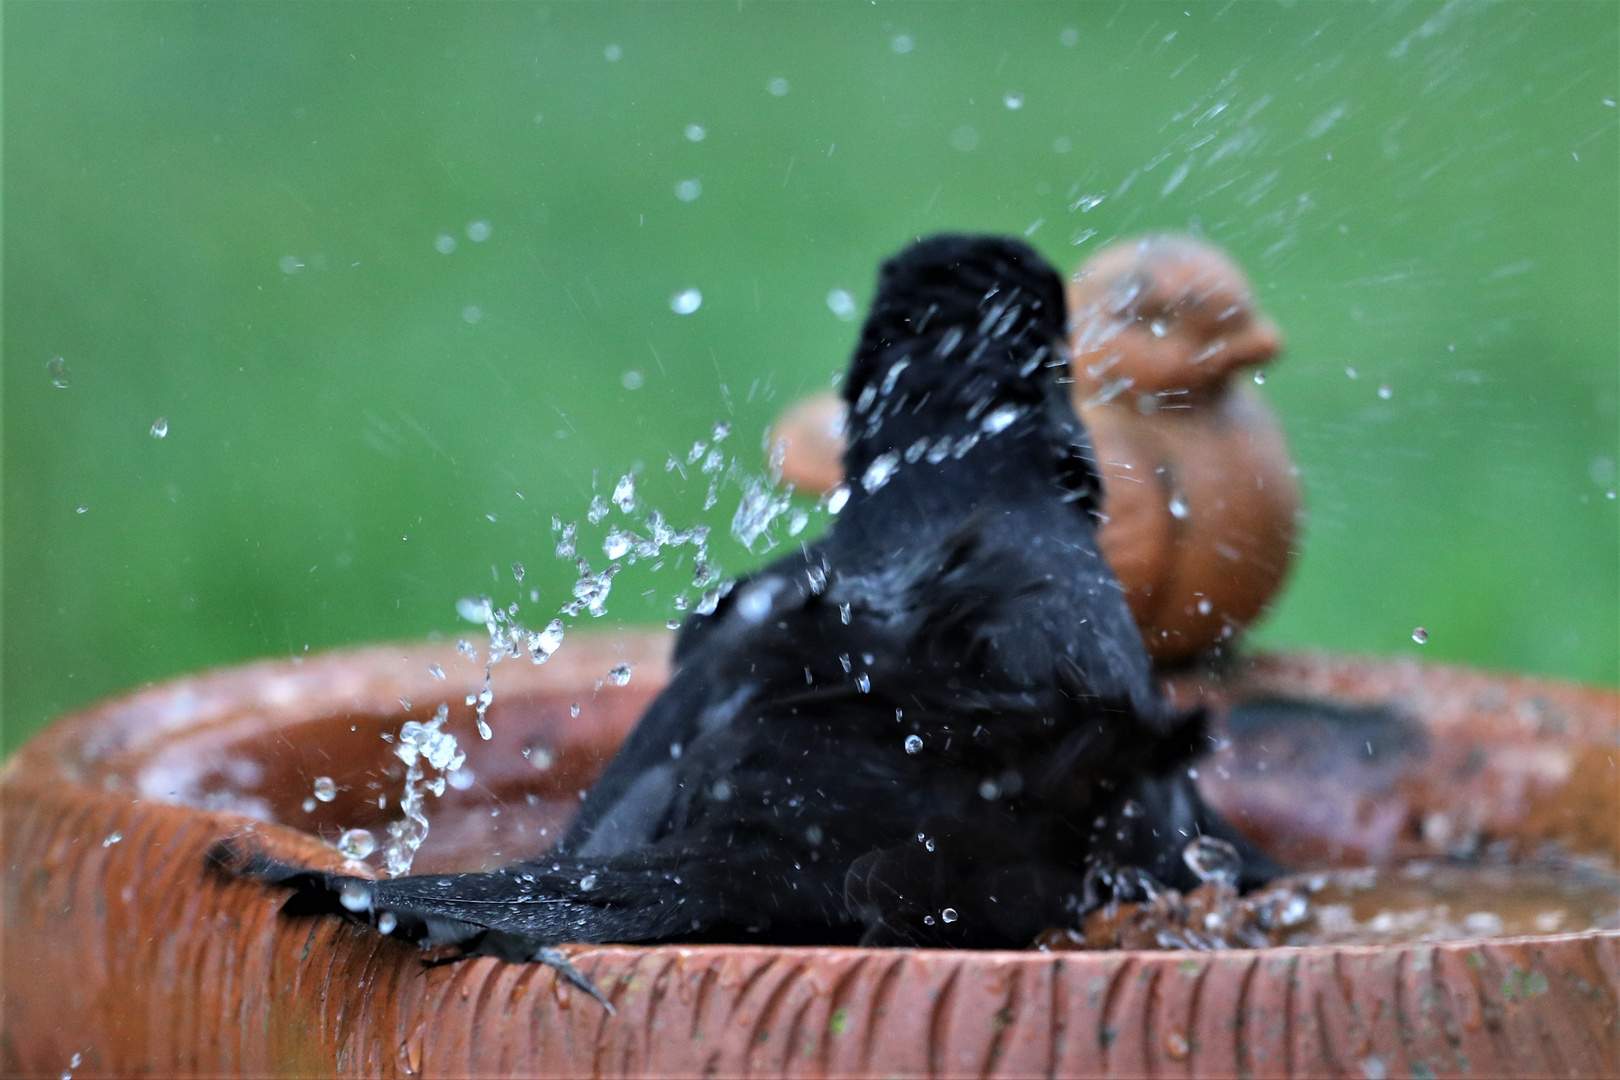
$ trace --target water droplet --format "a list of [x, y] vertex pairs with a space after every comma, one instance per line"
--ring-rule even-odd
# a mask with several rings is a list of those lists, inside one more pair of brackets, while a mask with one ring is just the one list
[[677, 199], [683, 202], [693, 202], [702, 194], [702, 186], [700, 181], [695, 178], [680, 180], [675, 186], [674, 192]]
[[1201, 881], [1235, 887], [1242, 867], [1242, 859], [1236, 848], [1229, 842], [1210, 836], [1197, 836], [1185, 846], [1182, 853], [1183, 861]]
[[981, 422], [981, 431], [985, 434], [996, 434], [1004, 430], [1017, 420], [1021, 412], [1015, 405], [1003, 405], [989, 412]]
[[376, 926], [379, 932], [384, 935], [390, 935], [397, 927], [397, 918], [393, 913], [385, 911], [379, 915]]
[[168, 421], [160, 416], [152, 424], [150, 428], [150, 434], [153, 439], [165, 439], [169, 431]]
[[477, 305], [468, 305], [462, 309], [462, 317], [465, 322], [469, 324], [476, 324], [481, 321], [483, 314], [481, 307]]
[[867, 492], [874, 492], [887, 484], [900, 463], [901, 457], [900, 452], [891, 450], [877, 456], [863, 473], [860, 483]]
[[843, 321], [851, 321], [857, 316], [857, 307], [854, 299], [849, 292], [840, 288], [830, 290], [826, 297], [826, 304], [830, 311], [839, 319]]
[[468, 239], [473, 242], [480, 243], [488, 239], [492, 231], [490, 223], [485, 220], [475, 220], [468, 224], [465, 231]]
[[826, 509], [828, 514], [837, 515], [847, 503], [849, 498], [849, 489], [844, 485], [839, 485], [826, 494]]
[[574, 703], [569, 706], [570, 716], [576, 719], [580, 714], [580, 707], [578, 703]]
[[1003, 103], [1008, 110], [1016, 110], [1021, 109], [1024, 103], [1024, 98], [1021, 93], [1009, 92], [1003, 97]]
[[1060, 44], [1066, 47], [1072, 47], [1078, 43], [1079, 39], [1079, 31], [1075, 28], [1070, 27], [1062, 30], [1059, 35]]
[[305, 798], [302, 803], [302, 808], [305, 813], [313, 812], [318, 804], [314, 798]]
[[614, 685], [621, 686], [627, 685], [631, 678], [632, 666], [629, 662], [622, 662], [613, 666], [608, 673], [608, 678]]
[[981, 797], [986, 800], [994, 800], [998, 798], [1000, 794], [1000, 788], [995, 780], [985, 779], [979, 786], [978, 791]]
[[597, 883], [597, 876], [594, 874], [587, 874], [580, 879], [579, 884], [581, 891], [590, 891], [596, 887]]
[[971, 152], [979, 145], [979, 135], [975, 128], [968, 125], [963, 125], [954, 129], [949, 136], [949, 143], [955, 149], [961, 152]]
[[1098, 206], [1107, 196], [1103, 194], [1089, 194], [1080, 197], [1075, 203], [1071, 204], [1071, 210], [1078, 210], [1084, 214]]
[[319, 802], [328, 803], [333, 801], [337, 794], [337, 786], [331, 778], [326, 776], [316, 777], [313, 786], [313, 795]]
[[65, 358], [58, 356], [49, 360], [46, 365], [51, 385], [58, 389], [64, 389], [69, 386], [68, 375], [68, 367]]
[[492, 739], [493, 735], [492, 729], [484, 718], [481, 716], [477, 718], [476, 724], [477, 730], [480, 736], [484, 741], [488, 741]]
[[864, 672], [856, 676], [855, 681], [856, 686], [859, 692], [864, 693], [869, 693], [871, 685], [869, 676]]
[[616, 484], [611, 497], [613, 503], [622, 513], [630, 513], [636, 509], [635, 478], [632, 472], [621, 477]]
[[695, 288], [688, 288], [673, 295], [670, 300], [670, 307], [676, 314], [685, 315], [696, 312], [701, 306], [703, 298], [701, 292]]
[[429, 666], [428, 670], [430, 675], [436, 680], [443, 681], [447, 677], [440, 664], [434, 663]]
[[368, 830], [361, 828], [345, 830], [338, 839], [337, 846], [340, 853], [351, 859], [364, 859], [375, 850], [376, 844], [374, 835]]
[[555, 756], [551, 749], [544, 747], [526, 747], [523, 751], [524, 755], [535, 770], [543, 772], [549, 770], [555, 762]]
[[1359, 375], [1357, 369], [1352, 366], [1346, 366], [1345, 371], [1346, 377], [1352, 380], [1358, 379]]
[[1212, 607], [1211, 601], [1207, 598], [1202, 598], [1197, 602], [1196, 609], [1199, 615], [1206, 615], [1210, 614]]
[[1256, 370], [1253, 375], [1253, 380], [1256, 385], [1264, 385], [1266, 381], [1266, 373], [1262, 370]]
[[102, 844], [103, 848], [108, 848], [115, 844], [119, 843], [123, 838], [121, 831], [114, 831], [104, 838]]
[[1185, 520], [1189, 514], [1189, 507], [1184, 497], [1180, 492], [1176, 492], [1171, 497], [1168, 503], [1168, 508], [1173, 517], [1179, 520]]
[[344, 883], [339, 892], [339, 901], [342, 907], [351, 912], [357, 913], [369, 910], [371, 906], [370, 890], [364, 883], [356, 881]]
[[687, 125], [684, 130], [685, 137], [690, 141], [695, 142], [700, 142], [704, 140], [706, 136], [706, 128], [699, 124], [693, 123]]
[[521, 562], [513, 562], [511, 565], [511, 570], [516, 582], [521, 584], [524, 579], [525, 573], [525, 568]]
[[904, 747], [906, 752], [913, 755], [920, 753], [923, 748], [923, 740], [918, 734], [909, 734], [904, 741]]
[[452, 769], [446, 774], [450, 787], [458, 791], [464, 791], [470, 789], [476, 781], [476, 776], [471, 769], [463, 767]]
[[767, 84], [767, 89], [770, 94], [778, 97], [786, 95], [789, 91], [790, 87], [787, 79], [779, 76], [771, 79]]
[[1124, 804], [1121, 811], [1124, 817], [1129, 818], [1135, 818], [1143, 815], [1144, 810], [1140, 803], [1133, 800], [1127, 800]]
[[593, 497], [586, 516], [588, 521], [592, 524], [599, 524], [609, 514], [609, 503], [599, 494]]
[[283, 273], [291, 275], [296, 273], [303, 268], [304, 264], [294, 255], [284, 255], [279, 261], [279, 266]]
[[925, 925], [931, 926], [935, 925], [936, 921], [932, 915], [925, 915], [922, 920]]
[[617, 44], [608, 44], [604, 50], [604, 57], [609, 62], [617, 62], [622, 58], [623, 52], [622, 47]]
[[941, 920], [945, 923], [949, 924], [957, 921], [959, 917], [958, 913], [955, 908], [947, 907], [941, 911]]
[[1424, 627], [1418, 626], [1413, 629], [1411, 636], [1414, 642], [1420, 644], [1425, 644], [1429, 639], [1429, 635]]
[[441, 233], [436, 238], [434, 243], [435, 249], [441, 253], [447, 255], [453, 253], [457, 246], [457, 242], [455, 237], [448, 233]]
[[619, 559], [624, 557], [631, 549], [633, 542], [633, 536], [616, 528], [612, 528], [604, 539], [603, 546], [604, 554], [610, 559]]
[[893, 37], [890, 42], [891, 51], [897, 55], [906, 55], [914, 50], [914, 40], [911, 35], [902, 33]]
[[[80, 503], [76, 509], [76, 513], [81, 515], [87, 513], [89, 508], [87, 504]], [[1613, 498], [1612, 492], [1610, 497]]]
[[1379, 398], [1385, 400], [1391, 399], [1393, 392], [1392, 387], [1388, 384], [1383, 384], [1378, 389], [1377, 393]]

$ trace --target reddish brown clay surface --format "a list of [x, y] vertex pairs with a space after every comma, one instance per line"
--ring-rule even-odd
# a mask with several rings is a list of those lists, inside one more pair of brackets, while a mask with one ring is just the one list
[[[1495, 1076], [1616, 1075], [1620, 933], [1604, 931], [1441, 944], [1188, 953], [1042, 953], [731, 947], [575, 947], [571, 957], [615, 1002], [612, 1016], [539, 965], [510, 965], [486, 958], [426, 970], [415, 949], [336, 920], [280, 917], [281, 892], [207, 870], [203, 854], [217, 838], [249, 831], [279, 856], [334, 869], [343, 861], [327, 843], [342, 826], [382, 827], [374, 796], [400, 790], [380, 735], [447, 700], [478, 782], [435, 803], [419, 869], [481, 868], [543, 850], [666, 674], [664, 635], [574, 639], [543, 669], [509, 662], [496, 668], [495, 740], [479, 742], [461, 698], [481, 684], [483, 670], [444, 646], [383, 647], [214, 672], [141, 691], [55, 724], [9, 761], [0, 780], [5, 954], [0, 1063], [7, 1075], [47, 1076], [714, 1075], [906, 1076], [1201, 1075]], [[1202, 772], [1211, 793], [1238, 822], [1288, 857], [1322, 864], [1483, 845], [1557, 843], [1574, 852], [1616, 852], [1618, 698], [1606, 692], [1413, 665], [1287, 657], [1264, 659], [1218, 683], [1184, 680], [1177, 693], [1220, 701], [1282, 695], [1389, 704], [1418, 723], [1379, 737], [1368, 764], [1340, 774], [1326, 767], [1335, 733], [1250, 725]], [[308, 814], [301, 807], [317, 775], [338, 781], [339, 797]], [[592, 688], [619, 659], [636, 664], [630, 686]]]

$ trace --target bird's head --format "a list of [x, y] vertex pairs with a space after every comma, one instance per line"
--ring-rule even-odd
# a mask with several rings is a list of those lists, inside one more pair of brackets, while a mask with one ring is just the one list
[[1112, 387], [1137, 393], [1208, 392], [1222, 388], [1235, 371], [1269, 362], [1283, 346], [1278, 326], [1258, 309], [1247, 277], [1219, 248], [1193, 236], [1162, 233], [1112, 245], [1081, 266], [1069, 291], [1074, 373], [1085, 398]]

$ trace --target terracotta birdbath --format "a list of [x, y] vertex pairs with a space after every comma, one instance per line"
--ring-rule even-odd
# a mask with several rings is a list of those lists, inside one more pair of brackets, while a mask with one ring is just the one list
[[[755, 947], [576, 947], [564, 951], [614, 1002], [612, 1014], [545, 968], [483, 958], [428, 969], [415, 948], [336, 919], [280, 916], [283, 892], [211, 870], [204, 852], [228, 835], [318, 868], [345, 865], [333, 843], [346, 828], [382, 831], [397, 811], [398, 761], [382, 737], [448, 701], [472, 781], [430, 800], [431, 828], [417, 870], [481, 869], [544, 851], [666, 675], [667, 635], [578, 636], [544, 666], [498, 665], [490, 742], [478, 739], [464, 697], [482, 687], [484, 669], [446, 645], [385, 646], [209, 672], [136, 692], [58, 722], [15, 754], [3, 771], [4, 989], [0, 1068], [16, 1076], [431, 1075], [1100, 1075], [1601, 1076], [1619, 1073], [1620, 931], [1601, 929], [1415, 944], [1290, 947], [1228, 951], [984, 952]], [[1406, 663], [1273, 655], [1175, 688], [1183, 698], [1259, 703], [1201, 771], [1201, 784], [1237, 824], [1294, 865], [1349, 865], [1460, 851], [1620, 858], [1620, 700], [1612, 692]], [[1370, 735], [1360, 755], [1343, 749], [1351, 729], [1265, 722], [1267, 701], [1381, 706], [1405, 720]], [[623, 660], [634, 664], [628, 686], [598, 681]]]

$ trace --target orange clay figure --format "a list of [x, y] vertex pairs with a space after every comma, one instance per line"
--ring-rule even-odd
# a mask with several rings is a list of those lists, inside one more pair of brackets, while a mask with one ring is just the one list
[[[1075, 402], [1092, 436], [1107, 489], [1099, 544], [1120, 579], [1151, 655], [1161, 663], [1187, 660], [1227, 641], [1265, 610], [1283, 581], [1292, 558], [1300, 491], [1281, 428], [1260, 394], [1235, 374], [1270, 362], [1282, 345], [1276, 324], [1256, 309], [1247, 278], [1218, 247], [1187, 235], [1160, 234], [1117, 243], [1098, 252], [1075, 273], [1068, 292]], [[773, 432], [773, 441], [786, 443], [782, 475], [801, 489], [825, 491], [841, 481], [843, 405], [828, 393], [789, 408]]]

